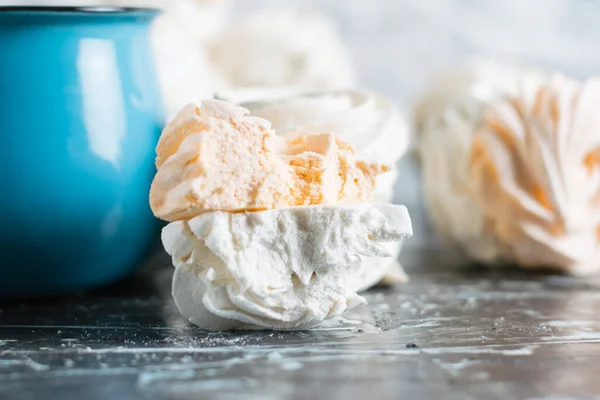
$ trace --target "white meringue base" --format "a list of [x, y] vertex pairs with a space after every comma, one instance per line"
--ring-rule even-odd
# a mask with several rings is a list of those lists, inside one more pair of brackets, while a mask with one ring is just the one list
[[343, 206], [310, 206], [245, 213], [214, 212], [203, 214], [188, 221], [176, 221], [164, 228], [162, 237], [165, 248], [172, 257], [175, 268], [172, 291], [177, 307], [192, 323], [209, 330], [241, 329], [245, 328], [291, 330], [312, 328], [324, 320], [341, 315], [344, 311], [364, 303], [364, 299], [356, 293], [364, 273], [363, 258], [392, 256], [386, 246], [392, 242], [399, 242], [413, 233], [406, 207], [393, 205], [356, 204]]

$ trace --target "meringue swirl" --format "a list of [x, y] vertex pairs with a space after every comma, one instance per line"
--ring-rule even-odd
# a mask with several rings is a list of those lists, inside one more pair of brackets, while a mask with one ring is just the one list
[[574, 274], [588, 274], [600, 270], [600, 116], [597, 110], [600, 105], [600, 80], [591, 79], [583, 84], [556, 74], [536, 88], [524, 88], [520, 96], [507, 96], [497, 100], [486, 110], [480, 127], [475, 131], [469, 169], [473, 182], [474, 196], [489, 228], [497, 239], [505, 257], [525, 267], [545, 266], [564, 270]]
[[478, 261], [493, 264], [515, 263], [525, 268], [550, 268], [576, 275], [585, 275], [600, 272], [600, 242], [599, 237], [600, 215], [600, 116], [596, 111], [600, 103], [600, 85], [597, 79], [580, 82], [561, 75], [499, 66], [484, 62], [453, 72], [436, 81], [417, 109], [417, 126], [427, 204], [431, 221], [438, 232], [461, 247], [469, 256]]

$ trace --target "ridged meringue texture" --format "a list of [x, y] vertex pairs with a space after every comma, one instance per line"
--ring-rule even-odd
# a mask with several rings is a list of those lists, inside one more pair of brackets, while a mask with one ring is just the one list
[[202, 214], [187, 221], [175, 221], [164, 228], [162, 238], [166, 251], [171, 255], [175, 269], [173, 284], [173, 296], [180, 311], [193, 323], [203, 328], [213, 330], [240, 329], [307, 329], [365, 302], [356, 292], [361, 276], [361, 258], [390, 256], [383, 244], [401, 240], [413, 233], [406, 207], [392, 205], [354, 204], [341, 206], [312, 206], [243, 213], [211, 212]]
[[[600, 113], [600, 81], [596, 79], [580, 82], [561, 75], [504, 68], [506, 85], [485, 82], [485, 72], [480, 70], [457, 86], [456, 79], [442, 90], [436, 85], [421, 104], [417, 117], [424, 180], [431, 220], [440, 232], [458, 243], [475, 260], [491, 263], [513, 263], [526, 268], [549, 268], [576, 275], [600, 273]], [[477, 92], [474, 87], [490, 89]], [[452, 86], [460, 90], [446, 90]], [[494, 76], [490, 82], [499, 82]]]
[[256, 12], [229, 27], [213, 41], [210, 47], [210, 55], [214, 66], [220, 73], [229, 88], [267, 87], [291, 87], [309, 89], [327, 89], [352, 87], [356, 80], [353, 64], [332, 22], [320, 14], [295, 10], [267, 10]]
[[[391, 101], [379, 93], [362, 89], [351, 89], [325, 92], [313, 92], [295, 95], [278, 92], [272, 94], [271, 99], [264, 101], [265, 96], [258, 92], [253, 95], [261, 100], [246, 101], [240, 104], [256, 116], [269, 120], [278, 134], [289, 138], [308, 133], [332, 132], [339, 138], [347, 142], [355, 149], [357, 157], [369, 161], [395, 165], [406, 152], [409, 142], [408, 127]], [[400, 250], [400, 243], [388, 243], [388, 250], [393, 254], [393, 258], [382, 259], [372, 258], [365, 260], [364, 276], [360, 290], [367, 289], [383, 279], [388, 283], [399, 283], [407, 281], [407, 277], [396, 260]], [[393, 200], [394, 188], [398, 172], [394, 169], [388, 173], [377, 176], [373, 199], [377, 203], [388, 203]]]
[[247, 115], [249, 110], [217, 100], [205, 100], [199, 105], [190, 104], [164, 129], [156, 149], [157, 153], [156, 165], [158, 170], [151, 187], [150, 204], [155, 216], [168, 221], [190, 218], [205, 212], [218, 211], [260, 210], [305, 205], [362, 202], [371, 200], [376, 176], [390, 169], [386, 165], [357, 160], [351, 146], [337, 139], [330, 133], [299, 136], [291, 141], [277, 136], [268, 121]]

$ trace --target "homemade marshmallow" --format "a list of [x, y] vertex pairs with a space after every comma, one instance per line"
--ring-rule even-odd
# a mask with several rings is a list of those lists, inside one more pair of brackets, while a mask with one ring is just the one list
[[417, 117], [424, 182], [431, 219], [438, 231], [464, 249], [468, 255], [479, 261], [495, 264], [514, 263], [529, 268], [552, 268], [572, 274], [583, 275], [600, 272], [600, 133], [600, 81], [596, 79], [579, 82], [557, 74], [551, 75], [544, 73], [475, 63], [436, 82], [418, 108]]
[[336, 316], [365, 301], [355, 293], [364, 286], [371, 260], [394, 256], [389, 243], [398, 243], [412, 232], [406, 208], [400, 206], [366, 203], [372, 196], [377, 175], [390, 169], [382, 164], [357, 161], [352, 147], [329, 133], [294, 135], [294, 139], [277, 136], [267, 120], [247, 115], [249, 110], [217, 100], [207, 100], [198, 105], [189, 105], [165, 128], [157, 146], [157, 173], [151, 187], [150, 204], [156, 216], [172, 222], [163, 229], [163, 243], [175, 266], [172, 292], [178, 308], [192, 322], [206, 329], [260, 328], [283, 329], [305, 329]]

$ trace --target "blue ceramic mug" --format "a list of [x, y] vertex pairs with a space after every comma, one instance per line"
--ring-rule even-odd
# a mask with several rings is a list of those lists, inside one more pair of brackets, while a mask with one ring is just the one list
[[154, 172], [154, 149], [163, 125], [162, 105], [153, 66], [149, 35], [150, 23], [158, 11], [147, 9], [35, 7], [0, 7], [0, 297], [50, 294], [77, 290], [106, 283], [125, 275], [138, 265], [156, 240], [160, 226], [149, 209], [148, 192]]

